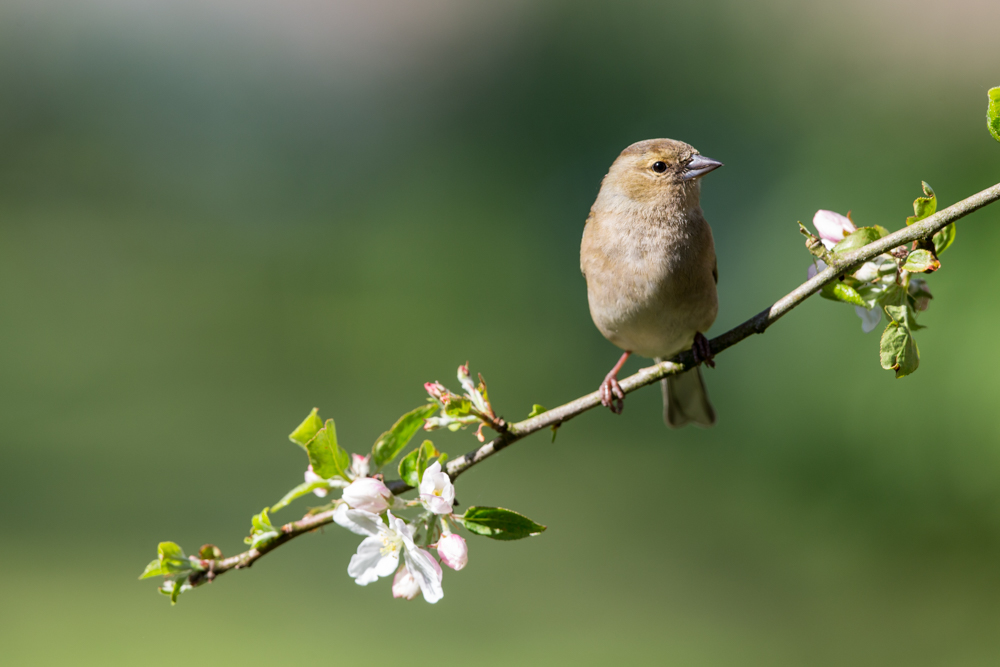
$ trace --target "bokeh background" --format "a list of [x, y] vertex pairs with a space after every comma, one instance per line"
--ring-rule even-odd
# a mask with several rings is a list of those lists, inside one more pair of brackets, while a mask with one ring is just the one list
[[[46, 2], [7, 0], [0, 8], [0, 494], [3, 506], [0, 662], [12, 665], [310, 664], [385, 661], [408, 664], [987, 665], [1000, 654], [1000, 358], [995, 283], [1000, 207], [969, 216], [931, 284], [935, 297], [918, 338], [923, 358], [917, 375], [898, 381], [878, 366], [878, 333], [864, 335], [851, 308], [813, 299], [769, 331], [726, 352], [706, 378], [721, 420], [714, 430], [665, 430], [655, 386], [630, 397], [622, 417], [596, 410], [564, 425], [555, 444], [539, 433], [460, 478], [460, 502], [513, 507], [550, 527], [543, 536], [511, 544], [470, 537], [470, 566], [445, 575], [446, 598], [437, 605], [392, 600], [388, 580], [361, 589], [345, 573], [358, 538], [335, 527], [305, 538], [170, 605], [150, 581], [135, 580], [161, 540], [176, 540], [190, 552], [207, 541], [236, 554], [253, 514], [301, 481], [306, 457], [285, 437], [314, 405], [336, 420], [342, 444], [361, 452], [400, 414], [424, 401], [423, 381], [452, 379], [460, 361], [485, 374], [495, 405], [508, 419], [526, 416], [533, 402], [553, 406], [592, 390], [619, 354], [590, 323], [577, 254], [583, 223], [605, 171], [622, 147], [660, 135], [686, 140], [727, 166], [704, 180], [703, 205], [717, 237], [721, 305], [716, 334], [754, 314], [801, 282], [809, 259], [795, 226], [821, 208], [852, 212], [856, 222], [899, 228], [926, 179], [945, 206], [1000, 180], [1000, 148], [983, 127], [987, 87], [1000, 85], [999, 4], [982, 1], [705, 2], [274, 2], [232, 0]], [[434, 436], [438, 448], [457, 456], [477, 443], [467, 432]], [[275, 518], [290, 521], [308, 504], [302, 500]]]

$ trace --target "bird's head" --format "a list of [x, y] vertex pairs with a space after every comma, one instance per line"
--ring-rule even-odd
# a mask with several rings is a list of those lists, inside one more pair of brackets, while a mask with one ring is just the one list
[[700, 189], [699, 178], [721, 166], [721, 162], [703, 156], [689, 144], [671, 139], [650, 139], [633, 144], [623, 151], [611, 167], [602, 187], [611, 189], [615, 195], [627, 197], [635, 202], [652, 204], [674, 202], [697, 206]]

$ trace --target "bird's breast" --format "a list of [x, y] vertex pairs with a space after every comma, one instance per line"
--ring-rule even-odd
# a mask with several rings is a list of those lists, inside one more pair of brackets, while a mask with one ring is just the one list
[[648, 357], [669, 357], [690, 346], [695, 333], [707, 331], [714, 321], [717, 311], [717, 299], [714, 275], [715, 257], [710, 228], [699, 212], [692, 220], [665, 221], [633, 220], [611, 215], [592, 214], [585, 229], [581, 249], [581, 267], [586, 278], [591, 315], [595, 323], [604, 336], [620, 347]]

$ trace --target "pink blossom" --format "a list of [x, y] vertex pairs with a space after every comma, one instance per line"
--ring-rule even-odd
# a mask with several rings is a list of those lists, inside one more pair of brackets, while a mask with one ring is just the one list
[[466, 542], [462, 536], [453, 533], [442, 537], [437, 544], [437, 550], [442, 562], [449, 567], [457, 571], [463, 569], [466, 565], [468, 561], [468, 550]]

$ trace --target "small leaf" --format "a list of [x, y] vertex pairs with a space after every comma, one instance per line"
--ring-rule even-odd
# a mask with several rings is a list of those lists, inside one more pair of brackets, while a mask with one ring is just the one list
[[866, 227], [861, 227], [848, 235], [833, 248], [833, 252], [840, 253], [851, 251], [865, 246], [883, 237], [884, 228]]
[[141, 579], [168, 574], [163, 571], [159, 557], [149, 563], [138, 579]]
[[407, 484], [412, 487], [418, 487], [425, 471], [431, 464], [433, 458], [440, 455], [431, 441], [425, 440], [420, 446], [409, 453], [399, 462], [398, 471], [401, 479]]
[[853, 305], [865, 307], [866, 303], [857, 290], [845, 283], [837, 281], [833, 283], [829, 283], [822, 288], [821, 292], [821, 296], [832, 300], [845, 302]]
[[896, 378], [901, 378], [914, 372], [919, 364], [919, 351], [909, 329], [906, 326], [892, 320], [887, 326], [881, 338], [880, 345], [880, 363], [883, 368], [889, 370], [895, 370]]
[[445, 407], [445, 414], [451, 417], [461, 417], [469, 415], [472, 406], [472, 402], [466, 398], [451, 399]]
[[940, 268], [940, 262], [930, 250], [919, 249], [911, 252], [907, 257], [906, 261], [902, 267], [903, 270], [916, 273], [932, 272]]
[[318, 414], [318, 408], [314, 408], [301, 424], [289, 435], [289, 439], [293, 442], [300, 445], [305, 449], [309, 441], [313, 439], [318, 431], [323, 427], [323, 423]]
[[271, 524], [268, 514], [268, 509], [264, 508], [261, 513], [252, 517], [252, 527], [251, 536], [245, 539], [244, 542], [249, 544], [254, 548], [279, 536], [280, 531]]
[[540, 404], [534, 404], [531, 411], [528, 416], [528, 418], [532, 418], [541, 414], [548, 410]]
[[312, 492], [317, 489], [325, 489], [330, 487], [327, 481], [316, 481], [314, 482], [305, 482], [295, 487], [270, 508], [270, 512], [275, 512], [285, 507], [295, 500]]
[[325, 424], [305, 446], [314, 472], [327, 480], [336, 476], [348, 480], [347, 471], [350, 466], [350, 455], [338, 446], [335, 425], [333, 419], [328, 419]]
[[935, 193], [929, 184], [922, 181], [922, 188], [925, 196], [914, 200], [913, 205], [914, 215], [907, 217], [906, 224], [909, 225], [935, 214], [937, 202]]
[[933, 235], [932, 239], [935, 250], [935, 254], [939, 256], [942, 253], [954, 242], [956, 234], [956, 228], [955, 223], [951, 223]]
[[988, 128], [992, 136], [998, 141], [1000, 141], [1000, 87], [996, 87], [988, 90], [988, 111], [987, 116], [988, 124]]
[[412, 410], [400, 417], [390, 430], [382, 434], [373, 446], [372, 451], [372, 461], [376, 471], [394, 459], [406, 446], [423, 424], [425, 419], [435, 413], [438, 408], [437, 403], [430, 403]]
[[171, 542], [162, 542], [157, 546], [158, 558], [147, 565], [144, 572], [140, 575], [140, 579], [156, 576], [188, 571], [193, 568], [191, 563], [178, 544]]
[[473, 506], [467, 509], [463, 516], [459, 518], [467, 529], [476, 534], [500, 540], [514, 540], [536, 535], [543, 531], [547, 528], [518, 513], [503, 508], [477, 507]]

